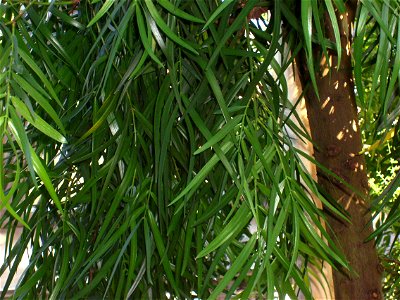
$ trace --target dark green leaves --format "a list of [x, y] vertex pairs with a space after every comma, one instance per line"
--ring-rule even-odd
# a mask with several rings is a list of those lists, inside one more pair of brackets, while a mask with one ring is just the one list
[[[299, 262], [324, 258], [329, 264], [347, 266], [324, 227], [324, 212], [317, 207], [308, 193], [313, 193], [333, 214], [346, 218], [333, 204], [321, 195], [318, 186], [303, 165], [288, 130], [305, 140], [309, 135], [287, 115], [297, 116], [294, 110], [296, 99], [287, 99], [290, 88], [284, 75], [299, 51], [306, 51], [307, 63], [313, 79], [316, 66], [315, 46], [320, 46], [324, 52], [341, 50], [337, 11], [345, 13], [344, 1], [198, 1], [144, 0], [132, 1], [89, 1], [53, 1], [44, 6], [33, 0], [28, 6], [17, 1], [0, 7], [0, 130], [3, 142], [0, 151], [3, 161], [0, 172], [1, 205], [7, 209], [0, 222], [8, 228], [7, 260], [0, 269], [3, 273], [10, 266], [14, 270], [28, 248], [31, 253], [28, 264], [15, 293], [20, 298], [35, 299], [47, 293], [51, 299], [105, 298], [184, 298], [214, 299], [221, 296], [249, 298], [256, 295], [296, 297], [298, 288], [310, 299], [307, 265]], [[356, 91], [365, 86], [364, 71], [367, 65], [376, 66], [371, 72], [373, 92], [363, 107], [378, 117], [379, 131], [398, 118], [396, 87], [398, 80], [398, 19], [385, 1], [361, 6], [355, 43], [362, 50], [354, 49]], [[379, 234], [398, 221], [394, 184], [376, 201], [393, 208]], [[332, 22], [335, 37], [329, 42], [324, 35], [324, 13]], [[20, 240], [13, 244], [12, 237], [18, 222], [25, 225]], [[260, 9], [265, 11], [262, 19], [248, 21]], [[245, 287], [237, 296], [239, 286]]]

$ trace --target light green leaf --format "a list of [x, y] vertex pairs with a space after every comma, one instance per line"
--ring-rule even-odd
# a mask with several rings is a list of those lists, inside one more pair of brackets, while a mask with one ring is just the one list
[[26, 53], [20, 48], [19, 47], [18, 52], [20, 56], [29, 66], [38, 76], [48, 90], [50, 94], [57, 102], [60, 107], [62, 107], [62, 105], [52, 85], [45, 75], [39, 67], [30, 56], [30, 55]]
[[20, 76], [14, 73], [13, 77], [16, 82], [38, 103], [49, 115], [61, 130], [64, 135], [65, 131], [63, 123], [62, 123], [57, 114], [46, 98], [41, 94], [31, 85], [24, 79]]
[[251, 218], [251, 212], [246, 204], [242, 204], [239, 208], [234, 216], [231, 220], [222, 230], [212, 242], [197, 255], [197, 258], [201, 258], [205, 256], [214, 251], [232, 238], [233, 238], [246, 226], [247, 226]]
[[155, 6], [154, 5], [152, 0], [145, 0], [146, 5], [151, 15], [154, 19], [154, 20], [161, 30], [173, 41], [179, 45], [187, 49], [195, 54], [199, 54], [195, 49], [182, 39], [174, 33], [164, 21], [159, 14]]
[[16, 109], [18, 113], [19, 113], [29, 122], [35, 127], [41, 131], [48, 136], [61, 143], [67, 143], [67, 141], [63, 135], [62, 135], [57, 131], [50, 125], [39, 116], [38, 115], [32, 116], [29, 110], [26, 106], [22, 101], [15, 97], [12, 97], [12, 102]]
[[225, 0], [220, 4], [208, 19], [206, 23], [203, 28], [203, 30], [207, 29], [208, 26], [217, 18], [219, 14], [231, 4], [235, 1], [233, 0]]
[[217, 131], [218, 132], [203, 145], [197, 150], [193, 153], [196, 155], [206, 150], [214, 145], [226, 137], [239, 123], [243, 118], [242, 116], [235, 116], [235, 117], [228, 121], [227, 124]]
[[[220, 160], [220, 157], [216, 154], [213, 155], [213, 156], [204, 166], [199, 172], [185, 188], [169, 205], [170, 206], [174, 204], [180, 199], [186, 195], [189, 194], [193, 194], [194, 190], [201, 184], [212, 169]], [[228, 152], [234, 145], [232, 142], [228, 142], [222, 146], [221, 149], [224, 154]]]
[[96, 23], [103, 15], [107, 13], [111, 6], [114, 4], [115, 0], [106, 0], [102, 7], [101, 8], [92, 19], [87, 26], [88, 27], [89, 27]]

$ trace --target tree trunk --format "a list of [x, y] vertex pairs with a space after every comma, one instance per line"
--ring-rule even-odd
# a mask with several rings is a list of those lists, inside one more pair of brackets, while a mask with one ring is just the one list
[[[307, 275], [310, 283], [310, 288], [314, 299], [317, 300], [334, 299], [334, 293], [332, 271], [332, 267], [328, 264], [320, 260], [315, 260], [313, 264], [309, 263]], [[303, 90], [299, 78], [299, 73], [295, 64], [294, 64], [285, 71], [285, 76], [288, 88], [288, 99], [293, 106], [301, 99], [296, 108], [296, 112], [302, 124], [309, 135], [310, 135], [310, 129], [305, 100], [302, 96]], [[285, 130], [292, 140], [294, 147], [311, 156], [313, 156], [314, 150], [311, 142], [300, 138], [286, 126]], [[305, 171], [311, 175], [313, 179], [317, 181], [317, 173], [315, 164], [304, 157], [300, 156], [303, 166]], [[322, 209], [322, 203], [319, 198], [308, 189], [306, 184], [302, 181], [308, 193], [313, 200], [314, 204], [320, 209]], [[293, 122], [300, 128], [297, 118], [296, 119], [293, 114], [290, 117], [291, 121]], [[301, 300], [305, 299], [304, 295], [300, 293], [298, 299]], [[325, 223], [321, 220], [322, 225], [326, 229]], [[319, 229], [315, 226], [315, 230], [319, 233]]]
[[[362, 198], [367, 199], [368, 191], [368, 183], [364, 157], [359, 154], [362, 148], [361, 137], [358, 122], [355, 100], [350, 47], [351, 43], [351, 27], [354, 21], [355, 3], [347, 8], [347, 13], [338, 17], [341, 34], [342, 58], [339, 68], [336, 51], [329, 51], [329, 57], [325, 58], [321, 53], [320, 49], [316, 49], [313, 59], [320, 58], [319, 65], [320, 69], [316, 72], [319, 100], [311, 87], [306, 91], [307, 107], [308, 115], [312, 137], [316, 145], [315, 152], [315, 159], [352, 186], [353, 190], [347, 187], [318, 169], [317, 174], [319, 184], [350, 214], [351, 225], [332, 216], [327, 219], [332, 230], [332, 235], [345, 255], [349, 262], [353, 272], [342, 273], [335, 270], [333, 276], [335, 295], [335, 299], [382, 299], [381, 284], [381, 269], [373, 240], [367, 243], [363, 242], [373, 230], [370, 223], [369, 203]], [[305, 54], [300, 54], [297, 60], [301, 73], [301, 79], [303, 86], [310, 81], [309, 73], [307, 69]], [[325, 29], [327, 37], [334, 41], [332, 25], [327, 14], [325, 20]], [[353, 191], [358, 190], [364, 197], [359, 196]], [[332, 67], [328, 70], [328, 61]]]

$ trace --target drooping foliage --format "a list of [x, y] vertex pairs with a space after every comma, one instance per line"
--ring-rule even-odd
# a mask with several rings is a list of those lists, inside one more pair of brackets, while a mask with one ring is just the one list
[[373, 236], [377, 238], [377, 244], [382, 265], [385, 271], [383, 287], [386, 299], [395, 299], [399, 297], [399, 265], [399, 221], [400, 187], [399, 140], [400, 136], [399, 127], [399, 90], [400, 28], [398, 13], [400, 8], [398, 3], [387, 1], [383, 4], [366, 2], [360, 10], [359, 24], [356, 28], [356, 35], [354, 51], [356, 80], [360, 112], [360, 119], [364, 137], [364, 151], [369, 172], [371, 191], [374, 207], [374, 220], [377, 230]]
[[[2, 141], [0, 154], [3, 158], [0, 181], [2, 206], [7, 210], [1, 219], [2, 226], [7, 228], [7, 259], [0, 269], [0, 274], [10, 267], [10, 276], [4, 288], [5, 293], [21, 259], [29, 248], [29, 264], [16, 289], [16, 298], [77, 299], [89, 297], [130, 298], [164, 298], [169, 295], [181, 298], [214, 298], [223, 293], [231, 295], [243, 287], [241, 298], [246, 299], [253, 293], [295, 297], [299, 289], [309, 297], [307, 266], [315, 260], [322, 259], [335, 266], [346, 266], [346, 262], [323, 227], [324, 212], [317, 208], [305, 187], [315, 194], [331, 212], [345, 219], [340, 210], [304, 170], [299, 154], [285, 128], [290, 128], [298, 138], [310, 139], [305, 130], [294, 121], [298, 116], [287, 96], [288, 88], [284, 74], [299, 51], [307, 51], [310, 70], [313, 66], [312, 44], [317, 43], [330, 50], [337, 48], [325, 39], [320, 23], [324, 11], [335, 21], [334, 8], [343, 9], [343, 1], [168, 1], [3, 1], [0, 7], [0, 126]], [[368, 141], [378, 141], [381, 129], [398, 131], [398, 68], [400, 29], [398, 9], [385, 2], [373, 4], [365, 0], [360, 6], [354, 54], [356, 82]], [[376, 201], [383, 200], [382, 212], [393, 201], [389, 190]], [[398, 210], [394, 201], [393, 212], [384, 223], [397, 222]], [[374, 66], [372, 84], [360, 75]], [[20, 238], [14, 238], [15, 228], [23, 225]], [[249, 230], [251, 219], [256, 225], [256, 233]], [[380, 124], [371, 122], [378, 115]]]

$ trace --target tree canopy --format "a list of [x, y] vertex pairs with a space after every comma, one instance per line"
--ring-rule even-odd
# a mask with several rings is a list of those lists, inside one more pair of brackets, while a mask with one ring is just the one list
[[[346, 213], [304, 168], [302, 159], [306, 158], [331, 175], [331, 171], [295, 147], [290, 131], [297, 139], [312, 140], [295, 109], [297, 104], [289, 101], [286, 70], [291, 67], [299, 53], [304, 53], [311, 78], [305, 89], [318, 90], [314, 75], [319, 59], [313, 50], [320, 46], [322, 55], [331, 51], [342, 52], [337, 13], [346, 14], [346, 0], [216, 1], [143, 0], [125, 1], [23, 1], [7, 0], [0, 3], [0, 131], [2, 139], [0, 173], [1, 206], [7, 210], [0, 220], [1, 227], [7, 228], [7, 258], [0, 268], [0, 275], [9, 269], [9, 276], [3, 291], [4, 296], [22, 258], [28, 249], [29, 263], [15, 290], [15, 298], [79, 299], [93, 297], [115, 298], [216, 298], [223, 292], [229, 297], [238, 292], [244, 300], [256, 294], [271, 298], [297, 298], [299, 291], [311, 299], [308, 266], [321, 259], [336, 269], [351, 267], [337, 244], [324, 225], [329, 213], [344, 221], [349, 219]], [[353, 27], [352, 58], [356, 97], [363, 140], [371, 185], [372, 215], [376, 230], [372, 236], [380, 250], [382, 264], [391, 272], [399, 263], [399, 142], [400, 6], [395, 0], [366, 1], [348, 1], [356, 6], [356, 21]], [[385, 274], [387, 296], [398, 295], [398, 272]], [[327, 38], [323, 23], [327, 17], [332, 25], [335, 42]], [[310, 194], [316, 195], [326, 209], [318, 208]], [[24, 226], [20, 238], [13, 237], [17, 226]], [[255, 223], [255, 233], [249, 229], [250, 222]]]

